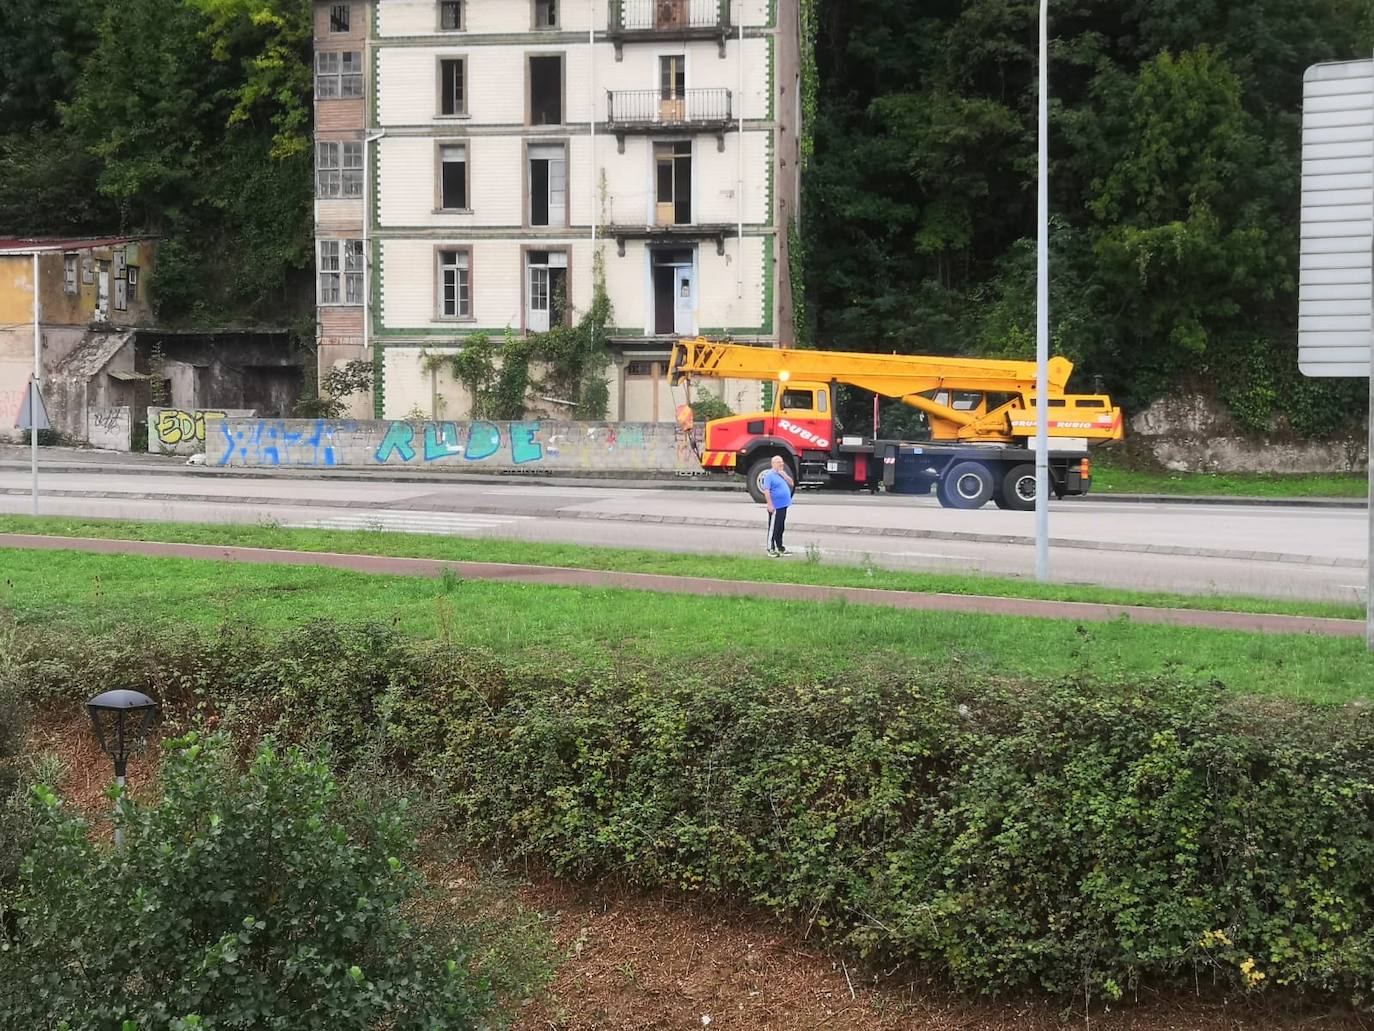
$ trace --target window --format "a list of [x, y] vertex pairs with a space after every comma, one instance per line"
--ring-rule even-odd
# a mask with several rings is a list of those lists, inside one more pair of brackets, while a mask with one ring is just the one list
[[660, 75], [660, 96], [662, 100], [681, 100], [685, 95], [686, 82], [685, 77], [685, 55], [670, 55], [659, 57]]
[[683, 225], [692, 223], [692, 145], [689, 140], [675, 143], [654, 144], [656, 191], [656, 205], [655, 220], [658, 225]]
[[320, 52], [316, 58], [316, 98], [321, 100], [328, 99], [350, 99], [363, 97], [362, 57], [360, 52]]
[[663, 378], [668, 376], [668, 361], [628, 361], [626, 368], [626, 375], [630, 377], [652, 377], [656, 375]]
[[527, 257], [527, 283], [526, 328], [529, 332], [547, 332], [552, 326], [566, 324], [567, 318], [568, 254], [564, 251], [529, 251]]
[[465, 210], [469, 209], [467, 165], [467, 146], [460, 144], [449, 144], [440, 146], [440, 208], [444, 210]]
[[463, 29], [463, 0], [440, 0], [439, 6], [440, 30], [445, 31], [459, 31]]
[[529, 224], [533, 226], [567, 226], [567, 165], [565, 144], [551, 144], [531, 144], [528, 150]]
[[781, 411], [799, 410], [808, 411], [813, 409], [813, 393], [808, 390], [789, 389], [784, 391], [781, 398], [780, 407]]
[[556, 28], [558, 24], [557, 9], [557, 0], [534, 0], [534, 28], [543, 29]]
[[362, 196], [363, 175], [361, 142], [322, 142], [317, 144], [317, 196], [321, 198], [350, 198]]
[[130, 303], [136, 302], [138, 298], [139, 266], [129, 265], [127, 268], [127, 298]]
[[531, 125], [562, 125], [562, 56], [534, 56], [529, 58], [529, 112]]
[[361, 240], [322, 240], [319, 244], [319, 303], [324, 304], [361, 304], [363, 293], [363, 253]]
[[330, 8], [330, 21], [329, 32], [334, 33], [346, 33], [350, 31], [351, 17], [350, 4], [332, 4]]
[[93, 261], [90, 257], [86, 257], [82, 263], [82, 281], [86, 284], [94, 284], [94, 268]]
[[470, 252], [466, 250], [445, 250], [439, 250], [440, 292], [440, 317], [448, 319], [462, 319], [471, 317], [471, 305]]
[[463, 59], [440, 59], [440, 114], [447, 116], [460, 116], [466, 114], [465, 64]]
[[78, 289], [77, 282], [77, 254], [66, 254], [64, 258], [64, 291], [68, 294], [76, 294]]

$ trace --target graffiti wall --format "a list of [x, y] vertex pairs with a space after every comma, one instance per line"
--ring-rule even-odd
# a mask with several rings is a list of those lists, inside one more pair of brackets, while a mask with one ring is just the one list
[[168, 407], [151, 407], [147, 409], [149, 450], [153, 453], [189, 455], [206, 451], [208, 442], [212, 443], [217, 439], [216, 426], [224, 419], [255, 416], [256, 410], [234, 409], [196, 409], [186, 410]]
[[231, 417], [207, 426], [206, 448], [207, 466], [348, 468], [391, 467], [473, 469], [530, 473], [564, 471], [639, 470], [650, 472], [694, 474], [702, 472], [691, 442], [691, 429], [668, 424], [567, 423], [561, 422], [436, 422], [260, 419]]
[[127, 452], [131, 450], [132, 418], [132, 410], [128, 405], [118, 407], [94, 407], [87, 410], [87, 441], [94, 448]]

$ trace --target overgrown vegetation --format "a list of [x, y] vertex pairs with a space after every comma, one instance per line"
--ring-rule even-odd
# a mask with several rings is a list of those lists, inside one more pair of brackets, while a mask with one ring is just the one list
[[[1365, 407], [1361, 383], [1303, 379], [1296, 364], [1300, 103], [1304, 68], [1319, 61], [1366, 57], [1374, 40], [1374, 14], [1365, 0], [1121, 0], [1115, 3], [1054, 3], [1051, 17], [1052, 311], [1055, 349], [1077, 361], [1080, 384], [1097, 377], [1132, 410], [1183, 384], [1218, 391], [1243, 427], [1320, 435], [1354, 424]], [[1033, 355], [1037, 3], [1026, 0], [983, 0], [913, 9], [902, 0], [830, 0], [821, 4], [818, 55], [821, 89], [805, 202], [809, 290], [819, 346], [901, 352]], [[861, 402], [846, 415], [860, 423], [867, 415]]]
[[[373, 388], [374, 374], [373, 362], [363, 359], [358, 359], [328, 368], [319, 379], [318, 388], [314, 395], [304, 397], [295, 405], [295, 413], [298, 417], [335, 419], [340, 418], [346, 410], [347, 400], [355, 394], [368, 392]], [[307, 363], [307, 369], [313, 368], [315, 363]]]
[[358, 1029], [475, 1028], [494, 1003], [487, 986], [469, 976], [467, 958], [442, 927], [417, 927], [404, 914], [422, 885], [411, 865], [415, 839], [402, 805], [382, 795], [350, 799], [321, 760], [301, 750], [262, 745], [246, 770], [237, 769], [224, 739], [191, 735], [169, 745], [158, 803], [121, 802], [127, 844], [119, 851], [97, 842], [83, 817], [70, 815], [50, 788], [35, 790], [41, 831], [23, 866], [21, 888], [12, 904], [13, 928], [0, 942], [0, 1020], [6, 1027], [118, 1027], [148, 1031], [250, 1027]]
[[[547, 332], [518, 336], [509, 328], [498, 345], [488, 333], [476, 333], [462, 338], [458, 353], [447, 356], [428, 355], [424, 359], [426, 369], [446, 368], [468, 392], [472, 400], [470, 418], [502, 421], [523, 419], [531, 406], [552, 404], [575, 420], [605, 420], [610, 393], [604, 372], [611, 360], [606, 341], [613, 311], [605, 287], [604, 258], [598, 253], [594, 259], [592, 303], [575, 324], [555, 324]], [[554, 312], [566, 310], [567, 298], [558, 298], [553, 303]]]
[[[988, 992], [1028, 989], [1112, 998], [1144, 988], [1206, 982], [1251, 992], [1287, 988], [1364, 999], [1374, 982], [1369, 939], [1374, 933], [1374, 722], [1365, 706], [1325, 709], [1257, 700], [1170, 678], [1074, 676], [1041, 686], [940, 667], [857, 660], [843, 668], [723, 655], [680, 664], [618, 660], [591, 666], [563, 661], [523, 664], [450, 638], [421, 644], [386, 626], [315, 623], [276, 637], [226, 627], [206, 637], [165, 638], [137, 651], [120, 642], [54, 634], [28, 641], [10, 662], [29, 697], [67, 697], [86, 672], [169, 698], [207, 704], [227, 725], [271, 727], [285, 741], [328, 743], [344, 765], [367, 758], [438, 788], [447, 802], [448, 822], [470, 846], [542, 860], [567, 877], [603, 876], [752, 902], [863, 955], [940, 971], [962, 987]], [[194, 849], [220, 847], [197, 809]], [[48, 851], [88, 848], [61, 835]]]

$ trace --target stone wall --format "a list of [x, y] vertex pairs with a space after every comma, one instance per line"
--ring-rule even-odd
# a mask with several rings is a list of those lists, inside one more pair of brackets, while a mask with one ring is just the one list
[[1363, 472], [1366, 467], [1366, 439], [1363, 429], [1326, 440], [1305, 440], [1282, 434], [1257, 435], [1240, 432], [1222, 403], [1194, 393], [1163, 398], [1130, 418], [1126, 444], [1132, 454], [1151, 460], [1170, 470], [1192, 472], [1320, 473]]
[[543, 421], [508, 422], [300, 420], [228, 418], [207, 426], [205, 446], [207, 466], [258, 467], [360, 468], [399, 467], [529, 473], [593, 471], [641, 471], [653, 473], [698, 474], [702, 472], [688, 432], [672, 424], [575, 423]]
[[148, 438], [148, 450], [152, 453], [187, 455], [205, 452], [207, 441], [217, 439], [217, 423], [228, 418], [243, 418], [256, 416], [256, 411], [251, 409], [184, 409], [169, 407], [148, 407], [147, 412]]

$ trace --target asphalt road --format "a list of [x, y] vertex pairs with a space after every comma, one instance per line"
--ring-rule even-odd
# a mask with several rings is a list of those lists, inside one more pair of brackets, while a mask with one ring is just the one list
[[[763, 555], [765, 516], [744, 493], [614, 485], [594, 486], [495, 480], [393, 482], [214, 474], [179, 466], [126, 464], [117, 469], [51, 461], [41, 481], [43, 514], [195, 522], [259, 523], [295, 527], [362, 528], [708, 553]], [[1058, 581], [1191, 593], [1218, 593], [1358, 602], [1364, 598], [1367, 516], [1359, 509], [1261, 505], [1135, 504], [1078, 499], [1055, 503], [1051, 511], [1052, 573]], [[973, 512], [945, 511], [930, 499], [803, 492], [789, 519], [788, 543], [795, 556], [779, 561], [805, 561], [808, 550], [826, 561], [906, 569], [1032, 576], [1034, 516], [988, 508]], [[0, 463], [0, 512], [29, 513], [29, 473], [12, 460]]]

